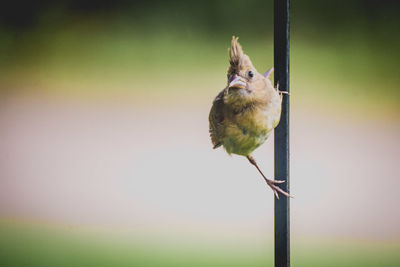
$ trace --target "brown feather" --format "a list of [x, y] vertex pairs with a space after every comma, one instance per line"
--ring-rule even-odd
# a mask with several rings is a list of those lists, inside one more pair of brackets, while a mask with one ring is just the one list
[[238, 42], [238, 37], [233, 36], [232, 39], [231, 44], [231, 48], [229, 49], [230, 63], [232, 67], [237, 67], [239, 66], [244, 54], [241, 46]]
[[254, 69], [254, 68], [250, 59], [244, 52], [242, 48], [242, 47], [238, 41], [238, 37], [233, 36], [232, 39], [231, 43], [231, 47], [229, 49], [229, 61], [230, 65], [228, 69], [228, 75], [232, 74], [233, 73], [237, 73], [237, 74], [244, 70], [250, 69]]
[[213, 103], [209, 116], [209, 130], [212, 143], [214, 147], [212, 148], [218, 148], [222, 144], [220, 140], [222, 139], [222, 130], [221, 128], [223, 124], [224, 118], [224, 114], [223, 110], [224, 108], [224, 104], [223, 100], [224, 90], [218, 94]]

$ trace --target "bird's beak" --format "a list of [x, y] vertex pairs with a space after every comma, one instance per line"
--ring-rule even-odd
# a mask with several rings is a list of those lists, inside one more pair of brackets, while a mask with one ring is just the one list
[[232, 78], [234, 79], [231, 81], [230, 82], [228, 87], [231, 89], [231, 88], [240, 89], [246, 89], [247, 85], [245, 80], [244, 82], [244, 79], [239, 76], [234, 75], [236, 76]]

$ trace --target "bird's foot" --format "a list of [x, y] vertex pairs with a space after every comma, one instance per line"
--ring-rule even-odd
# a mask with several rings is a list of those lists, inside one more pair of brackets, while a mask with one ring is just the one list
[[278, 92], [280, 95], [284, 94], [288, 95], [292, 95], [287, 91], [282, 91], [278, 90]]
[[279, 195], [278, 192], [282, 194], [287, 197], [294, 198], [290, 194], [286, 192], [275, 184], [281, 184], [285, 182], [284, 180], [271, 180], [267, 179], [266, 181], [269, 187], [271, 188], [275, 195], [277, 199], [279, 199]]
[[257, 164], [255, 160], [252, 155], [248, 155], [247, 158], [251, 164], [253, 164], [262, 176], [267, 184], [268, 184], [273, 191], [278, 200], [279, 198], [278, 192], [279, 192], [287, 197], [291, 197], [292, 198], [293, 196], [286, 192], [276, 185], [276, 184], [280, 184], [286, 182], [283, 180], [271, 180], [266, 177], [260, 169]]
[[276, 88], [276, 89], [280, 95], [286, 94], [287, 95], [292, 95], [287, 91], [283, 91], [279, 90], [279, 83], [278, 81]]

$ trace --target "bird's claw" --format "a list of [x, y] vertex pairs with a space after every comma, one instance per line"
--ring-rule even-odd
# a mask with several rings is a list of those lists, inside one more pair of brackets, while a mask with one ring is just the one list
[[285, 182], [284, 180], [269, 180], [267, 183], [270, 187], [275, 195], [277, 199], [279, 199], [279, 195], [278, 192], [289, 198], [293, 198], [293, 196], [286, 192], [275, 184], [281, 184]]
[[279, 81], [276, 86], [276, 89], [280, 95], [286, 94], [287, 95], [292, 95], [287, 91], [283, 91], [279, 90]]
[[279, 199], [279, 195], [278, 192], [279, 192], [285, 196], [287, 197], [291, 197], [292, 198], [293, 196], [286, 192], [276, 185], [277, 184], [281, 184], [285, 182], [285, 180], [271, 180], [266, 177], [265, 176], [259, 168], [254, 158], [250, 155], [248, 155], [247, 158], [251, 164], [253, 164], [262, 176], [263, 177], [265, 181], [272, 190], [277, 198], [278, 199]]
[[278, 91], [280, 95], [281, 94], [282, 96], [282, 94], [291, 95], [288, 91]]

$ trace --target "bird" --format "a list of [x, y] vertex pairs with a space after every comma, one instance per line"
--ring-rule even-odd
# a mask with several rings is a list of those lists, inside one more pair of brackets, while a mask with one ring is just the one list
[[292, 196], [276, 185], [286, 182], [282, 180], [272, 180], [267, 178], [260, 169], [255, 159], [252, 155], [252, 152], [266, 141], [275, 127], [279, 124], [281, 113], [283, 95], [288, 93], [273, 86], [269, 78], [270, 74], [273, 72], [273, 68], [262, 74], [258, 73], [253, 65], [248, 55], [244, 54], [242, 47], [238, 41], [238, 37], [232, 36], [231, 46], [228, 51], [229, 57], [229, 65], [227, 73], [227, 85], [214, 99], [209, 115], [209, 130], [212, 144], [214, 149], [222, 146], [228, 154], [234, 154], [245, 156], [251, 164], [255, 166], [275, 195], [279, 199], [278, 192], [287, 197]]

